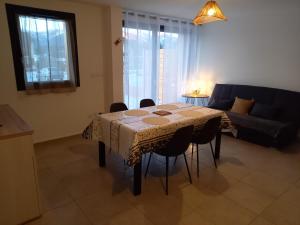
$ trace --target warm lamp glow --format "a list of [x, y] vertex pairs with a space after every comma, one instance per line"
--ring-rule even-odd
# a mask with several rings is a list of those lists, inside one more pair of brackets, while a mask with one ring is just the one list
[[206, 80], [201, 79], [203, 80], [198, 79], [200, 80], [190, 80], [187, 84], [186, 88], [185, 89], [185, 93], [191, 94], [195, 93], [196, 90], [197, 92], [197, 94], [211, 95], [214, 86], [214, 82], [210, 80], [204, 79]]
[[223, 20], [227, 20], [218, 4], [213, 0], [209, 0], [202, 8], [198, 13], [196, 17], [194, 18], [193, 22], [195, 25], [199, 25], [211, 22]]
[[212, 16], [217, 12], [212, 8], [211, 7], [208, 11], [208, 15], [211, 16]]

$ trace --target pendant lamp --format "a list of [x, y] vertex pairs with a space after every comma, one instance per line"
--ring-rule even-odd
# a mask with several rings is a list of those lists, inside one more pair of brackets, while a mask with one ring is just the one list
[[224, 15], [221, 9], [217, 3], [217, 2], [213, 0], [209, 0], [202, 8], [198, 13], [196, 17], [194, 18], [193, 23], [196, 25], [200, 25], [216, 21], [226, 21], [227, 19]]

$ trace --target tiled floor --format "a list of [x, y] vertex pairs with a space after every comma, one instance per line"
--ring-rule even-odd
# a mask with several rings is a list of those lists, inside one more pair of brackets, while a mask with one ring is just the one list
[[267, 148], [225, 136], [223, 138], [221, 156], [218, 169], [214, 169], [212, 160], [208, 146], [201, 146], [200, 159], [200, 177], [197, 179], [195, 158], [191, 154], [191, 149], [189, 149], [188, 159], [193, 177], [193, 185], [189, 184], [183, 159], [178, 159], [176, 166], [172, 168], [169, 186], [169, 196], [164, 195], [164, 162], [161, 158], [155, 157], [151, 164], [149, 176], [143, 180], [142, 195], [134, 197], [131, 192], [132, 170], [124, 166], [122, 159], [112, 153], [107, 153], [107, 168], [98, 168], [97, 143], [83, 140], [78, 136], [36, 145], [36, 151], [39, 168], [39, 179], [43, 209], [43, 216], [39, 219], [27, 224], [34, 225], [130, 225], [235, 225], [293, 225], [300, 224], [300, 141], [281, 151], [271, 148]]

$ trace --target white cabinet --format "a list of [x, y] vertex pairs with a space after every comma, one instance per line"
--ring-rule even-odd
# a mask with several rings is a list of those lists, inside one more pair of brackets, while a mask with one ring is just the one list
[[0, 185], [0, 225], [13, 225], [20, 224], [40, 216], [39, 193], [36, 166], [36, 162], [32, 140], [32, 128], [24, 122], [8, 105], [0, 105]]

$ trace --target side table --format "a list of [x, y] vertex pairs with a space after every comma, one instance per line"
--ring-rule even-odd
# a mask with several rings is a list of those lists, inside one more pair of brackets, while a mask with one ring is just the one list
[[183, 94], [182, 97], [186, 98], [186, 103], [190, 103], [189, 102], [192, 104], [195, 104], [195, 100], [197, 100], [199, 104], [199, 101], [199, 99], [202, 106], [206, 106], [208, 105], [209, 97], [208, 95], [202, 94], [194, 95], [196, 94]]

